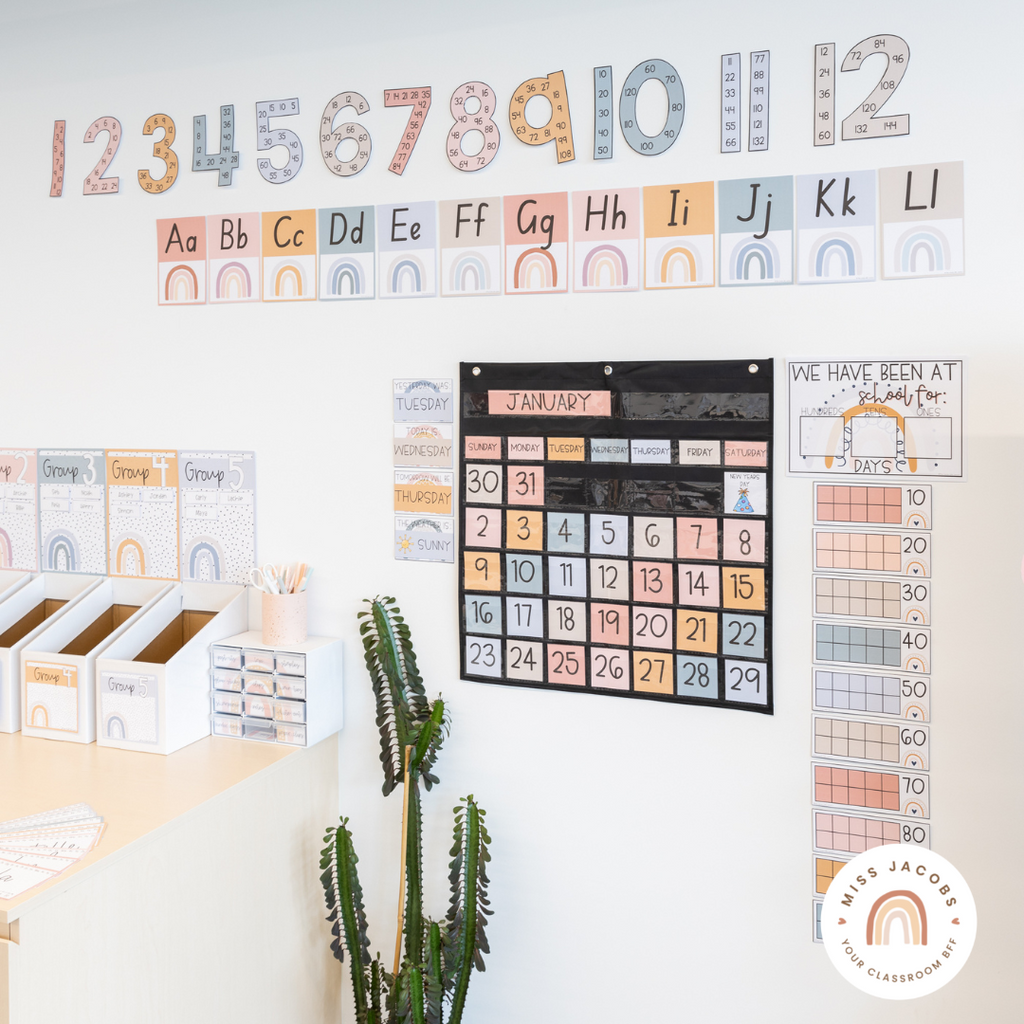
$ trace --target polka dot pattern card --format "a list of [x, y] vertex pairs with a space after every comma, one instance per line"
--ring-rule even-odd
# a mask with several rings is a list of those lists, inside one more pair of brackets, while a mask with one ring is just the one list
[[456, 489], [460, 535], [460, 623], [463, 679], [773, 713], [771, 576], [773, 361], [534, 364], [461, 364], [460, 474]]
[[256, 564], [255, 519], [255, 456], [253, 452], [181, 451], [179, 455], [180, 477], [180, 552], [182, 580], [239, 584], [248, 584], [251, 568]]

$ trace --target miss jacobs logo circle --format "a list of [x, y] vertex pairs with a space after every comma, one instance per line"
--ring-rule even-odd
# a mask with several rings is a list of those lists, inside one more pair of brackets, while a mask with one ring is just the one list
[[824, 900], [821, 922], [823, 943], [834, 966], [850, 982], [865, 992], [887, 999], [909, 999], [929, 994], [951, 981], [966, 963], [974, 944], [977, 924], [974, 900], [966, 881], [953, 865], [934, 852], [911, 846], [892, 844], [866, 851], [844, 866], [831, 882]]

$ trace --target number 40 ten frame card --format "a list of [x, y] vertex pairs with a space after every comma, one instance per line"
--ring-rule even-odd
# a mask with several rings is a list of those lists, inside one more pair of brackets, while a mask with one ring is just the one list
[[462, 677], [470, 680], [728, 707], [772, 714], [771, 623], [773, 365], [771, 360], [709, 362], [461, 364], [460, 536], [460, 632]]

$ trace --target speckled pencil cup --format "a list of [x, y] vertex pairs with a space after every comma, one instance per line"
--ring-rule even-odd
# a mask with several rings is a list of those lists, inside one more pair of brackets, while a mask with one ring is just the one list
[[302, 643], [307, 639], [307, 611], [306, 592], [279, 595], [262, 592], [262, 621], [261, 638], [264, 645], [275, 647], [279, 647]]

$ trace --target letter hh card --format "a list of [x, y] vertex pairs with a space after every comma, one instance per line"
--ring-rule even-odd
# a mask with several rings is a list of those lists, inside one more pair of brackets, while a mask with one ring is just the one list
[[157, 220], [158, 304], [202, 304], [206, 302], [207, 286], [207, 246], [205, 217], [199, 216], [173, 219]]
[[261, 266], [260, 215], [256, 213], [215, 215], [207, 216], [207, 235], [209, 250], [209, 276], [210, 302], [254, 302], [260, 300], [260, 272]]
[[793, 178], [789, 176], [728, 180], [718, 182], [719, 210], [720, 286], [791, 284], [793, 279]]
[[891, 477], [962, 477], [964, 473], [963, 430], [963, 366], [960, 360], [838, 360], [792, 361], [787, 364], [789, 391], [789, 473], [825, 476], [875, 474]]
[[316, 210], [281, 211], [262, 214], [263, 301], [307, 301], [316, 299], [316, 265], [317, 261]]
[[370, 206], [319, 209], [318, 213], [319, 223], [320, 285], [319, 296], [320, 300], [335, 300], [373, 298], [375, 294], [375, 260], [374, 209]]
[[179, 579], [178, 463], [176, 451], [106, 450], [106, 461], [108, 496], [108, 531], [109, 575], [114, 576], [130, 576], [172, 580]]
[[573, 193], [574, 287], [574, 291], [616, 291], [637, 290], [639, 286], [640, 193], [638, 188]]
[[107, 575], [107, 550], [106, 480], [104, 450], [47, 450], [39, 450], [37, 463], [40, 553], [41, 570], [48, 571]]
[[395, 515], [395, 559], [400, 560], [454, 562], [455, 539], [453, 519], [422, 515], [418, 516]]
[[505, 237], [505, 294], [524, 294], [544, 292], [564, 292], [568, 290], [568, 192], [503, 197], [503, 210]]
[[475, 294], [497, 295], [501, 293], [501, 197], [489, 197], [477, 199], [444, 201], [438, 204], [439, 231], [441, 255], [441, 295], [448, 296]]
[[963, 162], [951, 162], [881, 169], [878, 173], [882, 230], [883, 277], [891, 278], [957, 275], [964, 273], [963, 211]]
[[870, 170], [806, 175], [797, 177], [797, 281], [802, 284], [837, 283], [871, 281], [875, 279], [875, 195], [876, 173]]
[[714, 249], [714, 182], [709, 182], [645, 187], [643, 191], [645, 250], [645, 287], [651, 289], [713, 286], [715, 281]]
[[180, 536], [181, 580], [248, 584], [250, 571], [256, 562], [255, 531], [255, 457], [253, 452], [183, 452], [179, 452], [180, 498]]
[[39, 570], [37, 540], [37, 452], [33, 449], [1, 449], [0, 454], [0, 568], [33, 571]]
[[414, 203], [381, 205], [377, 207], [377, 220], [380, 284], [380, 297], [385, 298], [409, 298], [434, 296], [436, 292], [436, 245], [435, 204], [431, 201]]
[[393, 379], [393, 418], [396, 423], [452, 423], [454, 403], [453, 380], [449, 378], [409, 378]]

